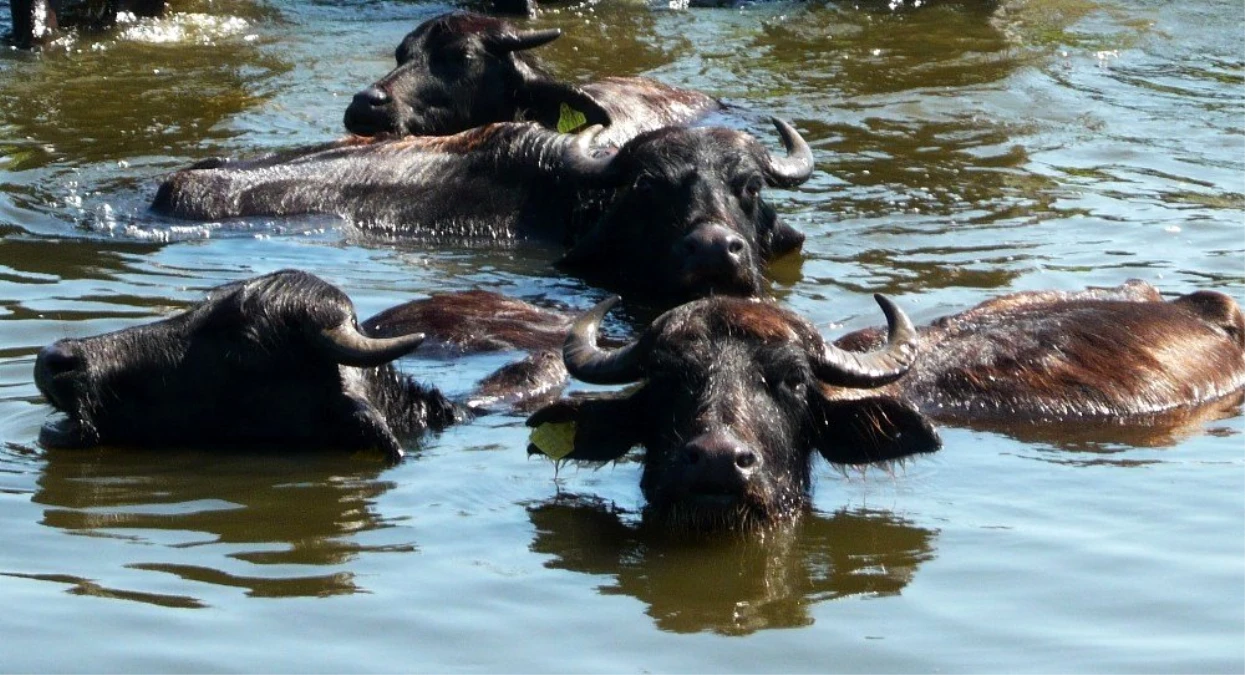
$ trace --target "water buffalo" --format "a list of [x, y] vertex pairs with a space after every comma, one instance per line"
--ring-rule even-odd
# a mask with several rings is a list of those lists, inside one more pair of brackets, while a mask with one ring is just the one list
[[[928, 419], [898, 398], [868, 395], [905, 374], [916, 359], [917, 333], [902, 311], [878, 295], [890, 327], [888, 344], [871, 353], [850, 352], [826, 343], [810, 323], [770, 302], [724, 297], [707, 298], [680, 306], [660, 316], [636, 341], [617, 349], [601, 349], [595, 340], [599, 323], [616, 298], [605, 301], [575, 322], [562, 353], [571, 376], [589, 383], [616, 384], [645, 381], [625, 397], [563, 399], [539, 410], [529, 418], [535, 448], [559, 458], [597, 462], [617, 459], [637, 444], [646, 448], [641, 488], [656, 518], [696, 530], [775, 523], [806, 504], [813, 451], [836, 465], [885, 462], [938, 449], [940, 440]], [[843, 396], [845, 388], [865, 390], [866, 396]]]
[[[1215, 291], [1196, 291], [1165, 302], [1156, 288], [1137, 279], [1116, 287], [1072, 292], [1052, 291], [1015, 293], [995, 298], [959, 314], [941, 318], [920, 329], [919, 345], [923, 355], [908, 375], [888, 391], [914, 403], [929, 414], [947, 422], [1023, 421], [1029, 423], [1101, 421], [1168, 424], [1196, 411], [1200, 407], [1232, 396], [1245, 387], [1245, 316], [1234, 299]], [[883, 342], [885, 334], [876, 328], [850, 333], [835, 343], [848, 350], [867, 350]]]
[[61, 28], [77, 27], [93, 29], [103, 29], [115, 25], [118, 13], [127, 12], [142, 17], [162, 16], [166, 8], [166, 0], [9, 0], [12, 22], [12, 40], [19, 48], [27, 48], [54, 38]]
[[602, 144], [620, 145], [643, 131], [693, 122], [722, 107], [715, 99], [698, 92], [671, 87], [647, 78], [611, 77], [578, 86], [556, 80], [528, 51], [560, 37], [559, 29], [521, 30], [506, 20], [467, 12], [452, 12], [428, 20], [407, 35], [394, 52], [398, 67], [354, 96], [343, 118], [349, 132], [366, 136], [384, 134], [447, 135], [495, 122], [529, 120], [549, 128], [567, 131], [590, 125], [602, 125], [606, 130], [595, 139]]
[[[34, 370], [35, 385], [49, 402], [68, 417], [44, 426], [39, 440], [48, 447], [78, 447], [100, 445], [290, 446], [299, 444], [325, 448], [382, 449], [393, 461], [403, 456], [399, 438], [412, 437], [428, 429], [440, 429], [469, 414], [467, 408], [397, 372], [390, 362], [418, 347], [425, 337], [419, 333], [379, 339], [359, 330], [350, 299], [338, 289], [311, 274], [288, 270], [214, 288], [204, 302], [185, 312], [161, 321], [89, 338], [60, 340], [39, 351]], [[521, 367], [491, 378], [487, 394], [497, 400], [514, 393], [504, 380], [526, 384]]]
[[788, 153], [774, 156], [750, 135], [732, 129], [668, 127], [642, 134], [615, 151], [589, 148], [593, 129], [577, 135], [560, 134], [529, 123], [500, 123], [445, 137], [411, 137], [387, 140], [354, 139], [248, 161], [209, 161], [171, 175], [159, 188], [152, 209], [179, 218], [207, 220], [235, 217], [326, 213], [344, 216], [365, 232], [425, 239], [541, 240], [566, 246], [558, 266], [591, 282], [668, 305], [714, 292], [753, 296], [762, 289], [764, 263], [801, 247], [804, 235], [782, 222], [762, 196], [764, 186], [792, 187], [806, 181], [814, 169], [811, 148], [790, 125], [773, 120]]
[[589, 383], [614, 384], [643, 381], [643, 386], [625, 396], [560, 400], [532, 414], [533, 448], [560, 459], [610, 462], [638, 444], [646, 448], [642, 488], [652, 510], [666, 520], [698, 529], [772, 522], [796, 511], [806, 500], [812, 451], [839, 465], [884, 462], [939, 448], [939, 439], [929, 421], [1022, 420], [1032, 423], [1099, 420], [1145, 423], [1175, 423], [1206, 406], [1239, 396], [1245, 385], [1245, 317], [1234, 300], [1220, 293], [1200, 291], [1164, 303], [1155, 289], [1139, 281], [1116, 288], [1073, 293], [1031, 292], [1001, 297], [917, 330], [880, 296], [890, 327], [855, 332], [828, 346], [807, 321], [771, 303], [719, 297], [692, 302], [663, 314], [636, 341], [617, 349], [600, 349], [596, 343], [597, 326], [613, 301], [605, 302], [576, 321], [564, 346], [564, 360], [572, 376]]

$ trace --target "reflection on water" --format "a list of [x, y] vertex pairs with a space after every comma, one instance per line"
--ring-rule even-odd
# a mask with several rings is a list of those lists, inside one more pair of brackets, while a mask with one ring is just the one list
[[[1178, 445], [1182, 440], [1204, 433], [1214, 422], [1241, 415], [1245, 392], [1238, 392], [1224, 398], [1191, 410], [1183, 410], [1155, 417], [1130, 419], [1126, 421], [1092, 420], [1054, 424], [1021, 421], [977, 420], [966, 423], [948, 422], [959, 426], [1002, 434], [1034, 446], [1049, 446], [1055, 450], [1051, 455], [1052, 461], [1074, 463], [1085, 461], [1092, 463], [1111, 463], [1107, 456], [1139, 448], [1168, 448]], [[1077, 453], [1087, 453], [1098, 457], [1086, 460]], [[1128, 458], [1120, 458], [1120, 465], [1133, 465]]]
[[42, 230], [57, 222], [108, 233], [144, 211], [149, 197], [139, 177], [177, 166], [167, 155], [196, 158], [213, 154], [213, 146], [238, 134], [228, 121], [243, 111], [258, 106], [270, 97], [269, 81], [292, 68], [289, 63], [260, 49], [262, 41], [243, 17], [214, 14], [177, 13], [165, 19], [145, 19], [125, 29], [97, 35], [70, 36], [37, 54], [0, 52], [0, 166], [7, 171], [0, 180], [5, 199], [0, 201], [0, 216], [5, 215], [4, 201], [38, 218]]
[[623, 594], [641, 600], [659, 629], [677, 633], [709, 631], [726, 635], [744, 635], [767, 629], [806, 626], [814, 622], [808, 611], [812, 603], [853, 596], [898, 595], [913, 577], [920, 564], [934, 557], [933, 541], [938, 531], [922, 528], [889, 512], [864, 509], [839, 511], [832, 514], [809, 513], [790, 526], [733, 540], [675, 541], [643, 525], [629, 523], [609, 505], [582, 497], [565, 496], [527, 508], [537, 534], [530, 549], [553, 557], [545, 566], [613, 578], [599, 589], [602, 594]]
[[547, 63], [556, 65], [553, 72], [561, 79], [576, 81], [597, 79], [603, 74], [614, 76], [641, 75], [691, 53], [695, 46], [685, 36], [673, 35], [657, 39], [657, 17], [654, 13], [636, 10], [622, 2], [601, 2], [585, 9], [545, 13], [541, 25], [563, 29], [563, 36], [534, 53]]
[[[76, 534], [171, 549], [207, 549], [188, 555], [130, 552], [129, 557], [155, 556], [156, 562], [127, 562], [127, 568], [169, 573], [190, 581], [240, 588], [255, 597], [329, 596], [363, 591], [347, 566], [362, 553], [415, 551], [414, 543], [362, 544], [359, 535], [390, 526], [374, 513], [371, 504], [394, 484], [377, 478], [383, 467], [361, 459], [329, 454], [246, 456], [215, 452], [68, 451], [48, 450], [44, 455], [47, 462], [32, 501], [44, 506], [42, 525]], [[101, 588], [83, 580], [70, 582], [52, 574], [38, 577], [75, 584], [74, 592], [126, 594], [127, 599], [140, 599], [143, 593]], [[199, 602], [189, 597], [187, 606]]]
[[206, 137], [219, 137], [227, 131], [219, 123], [262, 100], [262, 82], [290, 66], [260, 52], [253, 43], [239, 39], [207, 45], [163, 44], [109, 38], [105, 50], [84, 49], [70, 53], [50, 52], [31, 62], [8, 64], [11, 69], [20, 69], [23, 76], [0, 78], [0, 127], [8, 131], [4, 150], [8, 170], [29, 170], [68, 160], [76, 164], [120, 160], [146, 155], [163, 155], [175, 148], [181, 153], [192, 149]]

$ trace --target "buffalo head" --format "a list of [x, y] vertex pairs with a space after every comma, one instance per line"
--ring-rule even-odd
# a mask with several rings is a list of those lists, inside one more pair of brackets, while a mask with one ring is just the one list
[[881, 350], [867, 353], [848, 352], [826, 343], [808, 322], [772, 303], [719, 296], [683, 305], [662, 315], [633, 343], [611, 351], [596, 346], [598, 324], [614, 300], [603, 302], [576, 322], [562, 352], [570, 375], [587, 382], [600, 384], [643, 383], [625, 396], [561, 400], [536, 412], [527, 422], [534, 427], [532, 448], [561, 459], [602, 462], [618, 459], [636, 444], [646, 449], [641, 487], [652, 513], [674, 525], [700, 530], [770, 524], [795, 513], [807, 503], [813, 452], [838, 465], [886, 462], [939, 448], [940, 440], [928, 420], [895, 398], [872, 396], [866, 391], [900, 379], [915, 361], [915, 330], [904, 314], [882, 296], [877, 296], [890, 325], [889, 341]]
[[734, 129], [668, 127], [639, 135], [616, 152], [589, 149], [584, 142], [569, 146], [565, 165], [567, 175], [581, 185], [605, 188], [600, 207], [582, 213], [572, 227], [572, 245], [559, 266], [597, 284], [642, 296], [660, 297], [668, 304], [713, 294], [752, 296], [761, 293], [764, 267], [771, 260], [800, 248], [805, 236], [780, 220], [774, 208], [763, 197], [764, 187], [794, 187], [810, 178], [814, 165], [811, 149], [792, 126], [777, 118], [773, 119], [787, 153], [774, 156], [752, 136]]
[[455, 133], [492, 122], [509, 121], [524, 117], [556, 120], [563, 103], [584, 114], [588, 124], [609, 124], [608, 116], [592, 99], [573, 87], [555, 83], [525, 51], [548, 43], [562, 35], [559, 29], [521, 30], [506, 20], [465, 12], [452, 12], [427, 21], [407, 35], [395, 51], [396, 68], [376, 82], [355, 95], [343, 118], [346, 128], [353, 133], [368, 136], [383, 134], [445, 135]]
[[45, 426], [39, 440], [52, 447], [80, 447], [104, 444], [153, 445], [309, 444], [315, 447], [381, 448], [394, 459], [403, 455], [395, 434], [409, 434], [452, 422], [457, 410], [435, 390], [426, 390], [398, 375], [389, 362], [415, 349], [424, 337], [418, 334], [376, 339], [359, 332], [351, 301], [339, 290], [309, 273], [284, 271], [212, 289], [205, 301], [186, 312], [158, 322], [84, 339], [62, 339], [39, 351], [33, 375], [41, 394], [68, 418]]

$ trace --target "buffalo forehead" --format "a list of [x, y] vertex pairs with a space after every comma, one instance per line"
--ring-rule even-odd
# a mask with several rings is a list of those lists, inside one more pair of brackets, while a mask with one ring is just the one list
[[639, 162], [650, 170], [660, 168], [695, 169], [702, 174], [707, 170], [729, 173], [752, 161], [756, 142], [745, 134], [733, 130], [717, 128], [692, 128], [668, 127], [646, 137], [642, 142], [636, 144], [633, 152]]
[[695, 342], [712, 342], [728, 339], [772, 344], [791, 343], [804, 346], [810, 337], [811, 330], [801, 319], [768, 302], [722, 297], [691, 303], [671, 312], [661, 332], [663, 341], [684, 344]]

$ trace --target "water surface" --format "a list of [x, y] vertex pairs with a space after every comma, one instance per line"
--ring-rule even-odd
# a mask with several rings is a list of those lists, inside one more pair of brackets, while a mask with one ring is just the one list
[[[1081, 428], [943, 431], [945, 450], [897, 469], [841, 473], [819, 463], [813, 514], [763, 538], [673, 544], [641, 528], [638, 463], [577, 470], [526, 457], [523, 417], [499, 415], [419, 440], [397, 468], [356, 456], [157, 450], [50, 451], [35, 442], [48, 413], [30, 378], [36, 349], [60, 337], [90, 335], [151, 320], [186, 307], [214, 285], [291, 266], [312, 271], [349, 292], [363, 316], [437, 290], [483, 287], [585, 307], [605, 294], [550, 269], [548, 250], [435, 249], [361, 240], [333, 217], [188, 225], [145, 212], [162, 174], [204, 157], [250, 155], [336, 137], [349, 95], [387, 70], [401, 35], [450, 5], [422, 1], [186, 0], [169, 19], [139, 22], [103, 36], [74, 36], [39, 53], [0, 52], [0, 565], [4, 671], [294, 671], [1239, 672], [1245, 669], [1245, 425], [1239, 407], [1171, 434]], [[530, 24], [562, 27], [567, 35], [543, 50], [554, 71], [572, 79], [637, 73], [704, 90], [750, 111], [726, 119], [779, 148], [766, 114], [790, 118], [815, 148], [818, 173], [800, 190], [770, 190], [771, 201], [809, 236], [804, 251], [772, 269], [774, 293], [833, 335], [882, 320], [869, 294], [886, 292], [922, 322], [1004, 292], [1148, 281], [1170, 295], [1214, 288], [1245, 302], [1245, 46], [1240, 2], [1033, 0], [1000, 6], [990, 3], [785, 2], [691, 11], [608, 0], [547, 13]], [[489, 355], [456, 362], [403, 360], [402, 369], [459, 394], [508, 357]]]

